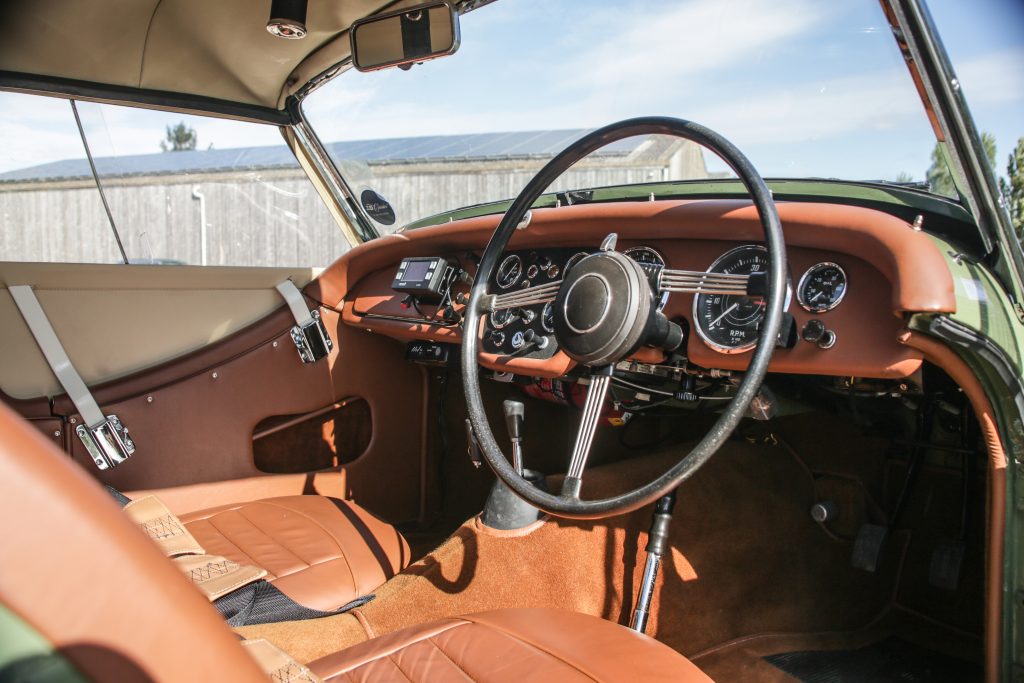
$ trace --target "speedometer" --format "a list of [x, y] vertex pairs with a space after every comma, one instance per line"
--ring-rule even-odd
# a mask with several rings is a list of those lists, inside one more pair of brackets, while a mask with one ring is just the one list
[[[740, 353], [754, 349], [765, 313], [765, 299], [744, 296], [717, 294], [701, 294], [695, 297], [693, 315], [700, 338], [712, 349], [727, 354]], [[745, 245], [731, 250], [722, 255], [709, 267], [708, 272], [725, 274], [746, 275], [768, 271], [768, 254], [766, 249], [759, 245]], [[790, 294], [788, 286], [784, 309], [789, 307]]]

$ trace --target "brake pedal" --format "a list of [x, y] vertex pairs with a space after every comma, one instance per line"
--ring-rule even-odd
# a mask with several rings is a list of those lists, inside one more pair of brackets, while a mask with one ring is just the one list
[[966, 546], [964, 540], [954, 539], [942, 539], [933, 551], [929, 568], [929, 584], [934, 587], [946, 590], [955, 591], [958, 587]]
[[850, 561], [852, 567], [873, 573], [877, 570], [881, 556], [889, 531], [888, 527], [880, 525], [865, 523], [858, 530]]

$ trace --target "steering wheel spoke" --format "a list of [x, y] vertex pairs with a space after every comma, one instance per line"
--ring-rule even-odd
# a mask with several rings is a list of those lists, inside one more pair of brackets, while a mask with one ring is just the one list
[[611, 377], [611, 366], [591, 374], [589, 387], [568, 470], [562, 489], [562, 496], [578, 500], [582, 481], [583, 472], [587, 462], [608, 390]]
[[484, 301], [485, 311], [492, 311], [516, 307], [520, 307], [550, 302], [556, 299], [562, 280], [557, 280], [546, 284], [492, 296], [489, 300]]
[[668, 292], [698, 294], [717, 294], [746, 296], [754, 293], [749, 291], [751, 283], [751, 277], [747, 275], [722, 274], [698, 271], [662, 269], [659, 280], [660, 290]]

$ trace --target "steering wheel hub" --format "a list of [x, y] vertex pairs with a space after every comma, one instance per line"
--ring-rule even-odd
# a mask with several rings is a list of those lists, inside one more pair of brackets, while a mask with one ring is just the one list
[[632, 259], [618, 252], [608, 251], [589, 256], [576, 264], [566, 277], [554, 304], [554, 329], [559, 346], [576, 362], [589, 366], [608, 365], [624, 358], [641, 343], [652, 315], [656, 310], [653, 294], [643, 271]]

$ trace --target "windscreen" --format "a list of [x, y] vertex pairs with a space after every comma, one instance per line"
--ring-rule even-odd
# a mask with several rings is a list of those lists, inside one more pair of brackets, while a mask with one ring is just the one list
[[[364, 207], [388, 210], [367, 211], [382, 233], [419, 219], [452, 209], [513, 197], [550, 157], [590, 130], [631, 116], [664, 115], [693, 120], [718, 131], [739, 146], [765, 177], [922, 182], [927, 176], [936, 139], [878, 2], [783, 0], [776, 2], [697, 0], [675, 3], [498, 1], [461, 16], [462, 47], [454, 56], [400, 69], [369, 73], [345, 72], [307, 98], [304, 111]], [[729, 169], [712, 154], [680, 140], [648, 137], [621, 141], [591, 156], [556, 182], [552, 190], [731, 177]]]

